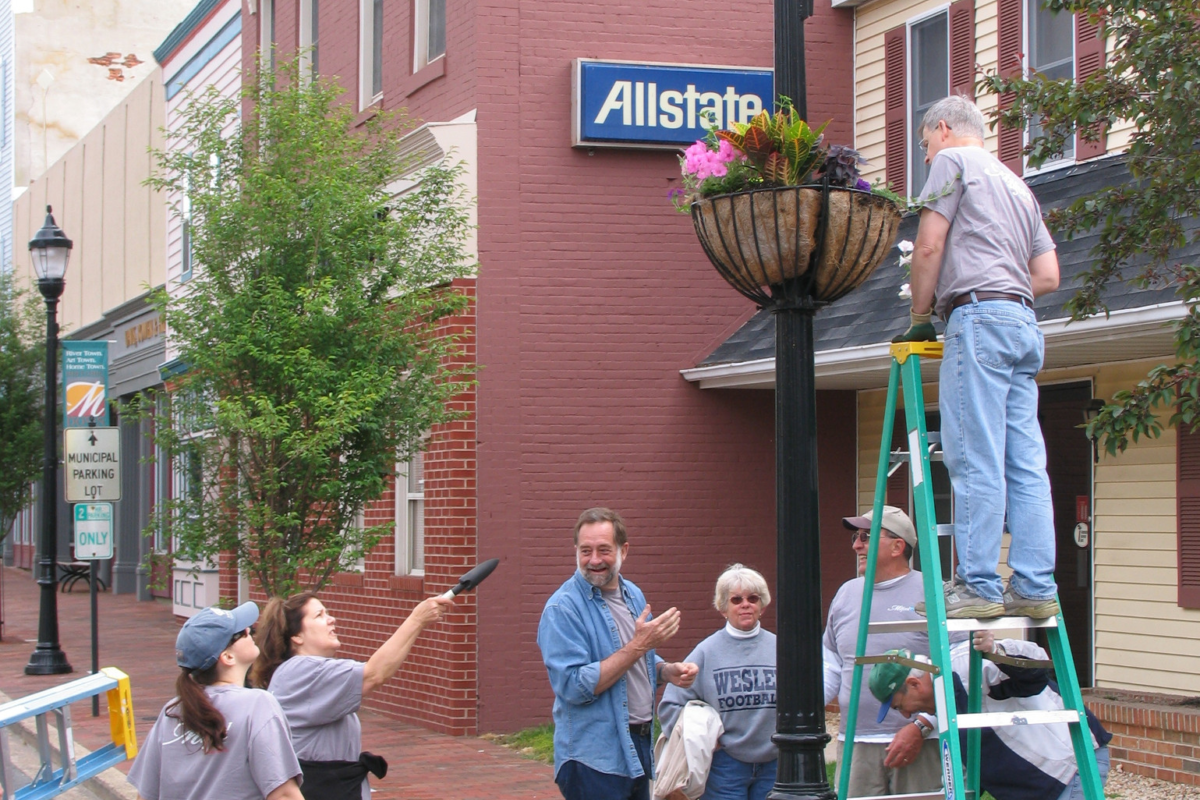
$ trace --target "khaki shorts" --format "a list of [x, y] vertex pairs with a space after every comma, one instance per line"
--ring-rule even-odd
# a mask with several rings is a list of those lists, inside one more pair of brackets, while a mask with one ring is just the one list
[[[920, 754], [911, 765], [901, 768], [888, 768], [883, 766], [888, 744], [866, 743], [855, 743], [848, 793], [848, 798], [906, 794], [942, 791], [942, 781], [938, 739], [934, 737], [924, 741]], [[843, 741], [837, 741], [837, 781], [840, 786], [840, 774], [843, 763]]]

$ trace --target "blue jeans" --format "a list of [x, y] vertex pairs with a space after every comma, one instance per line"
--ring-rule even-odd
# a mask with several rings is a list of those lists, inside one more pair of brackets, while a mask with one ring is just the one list
[[[1085, 796], [1080, 775], [1077, 772], [1072, 781], [1058, 798], [1058, 800], [1085, 800]], [[1098, 769], [1102, 785], [1106, 783], [1110, 768], [1110, 758], [1108, 746], [1102, 746], [1095, 751]]]
[[1053, 512], [1044, 443], [1037, 416], [1039, 391], [1035, 379], [1044, 359], [1044, 341], [1032, 310], [1015, 301], [995, 300], [968, 303], [953, 311], [946, 326], [944, 354], [941, 367], [939, 405], [945, 463], [952, 482], [955, 499], [955, 541], [958, 560], [957, 574], [982, 598], [1001, 603], [1003, 588], [997, 571], [1006, 509], [1011, 540], [1007, 564], [1013, 569], [1012, 588], [1025, 598], [1046, 599], [1057, 594], [1053, 574], [1056, 556]]
[[565, 800], [650, 800], [649, 777], [652, 773], [652, 747], [650, 737], [634, 734], [632, 739], [643, 770], [643, 775], [637, 778], [600, 772], [574, 760], [564, 762], [559, 769], [555, 779]]
[[700, 800], [764, 800], [775, 784], [777, 768], [777, 761], [771, 761], [757, 764], [738, 761], [723, 750], [717, 750], [714, 754], [705, 790]]

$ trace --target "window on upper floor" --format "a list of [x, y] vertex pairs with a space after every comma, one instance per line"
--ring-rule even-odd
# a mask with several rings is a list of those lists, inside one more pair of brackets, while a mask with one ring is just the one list
[[425, 455], [423, 451], [417, 453], [406, 463], [397, 465], [396, 473], [395, 546], [395, 571], [396, 575], [424, 574], [425, 535], [424, 516], [424, 465]]
[[[1048, 79], [1073, 79], [1075, 74], [1074, 29], [1074, 17], [1071, 13], [1050, 11], [1043, 6], [1042, 0], [1026, 0], [1025, 7], [1027, 36], [1028, 70], [1044, 75]], [[1074, 141], [1070, 140], [1066, 143], [1062, 157], [1046, 164], [1056, 164], [1074, 160], [1075, 150]], [[1041, 125], [1034, 121], [1029, 127], [1027, 139], [1031, 140], [1041, 134]]]
[[[1100, 27], [1081, 14], [1053, 13], [1043, 8], [1041, 0], [998, 0], [996, 17], [997, 33], [997, 70], [1004, 77], [1037, 72], [1049, 78], [1082, 80], [1103, 67], [1105, 56], [1105, 42]], [[1025, 129], [1016, 129], [1001, 125], [998, 131], [998, 157], [1017, 174], [1023, 174], [1026, 168], [1023, 148], [1031, 137], [1038, 135], [1040, 128], [1036, 122]], [[1067, 142], [1061, 159], [1054, 159], [1056, 164], [1103, 156], [1107, 148], [1102, 128], [1097, 141], [1087, 141], [1077, 132], [1073, 140]], [[1014, 101], [1013, 94], [1002, 94], [997, 101], [1000, 109], [1008, 109]]]
[[444, 55], [446, 47], [446, 0], [415, 0], [415, 31], [414, 40], [416, 44], [415, 50], [414, 73]]
[[192, 278], [193, 272], [192, 223], [192, 216], [190, 190], [190, 183], [185, 182], [185, 190], [181, 206], [180, 247], [180, 282], [187, 282]]
[[383, 88], [383, 0], [360, 0], [360, 109], [364, 109], [382, 99]]
[[949, 95], [949, 62], [948, 15], [945, 10], [909, 25], [910, 54], [909, 59], [909, 125], [910, 193], [915, 194], [923, 187], [929, 171], [924, 152], [920, 147], [923, 136], [921, 124], [926, 112], [933, 104]]
[[948, 6], [910, 20], [884, 33], [884, 92], [886, 181], [899, 193], [913, 195], [920, 193], [928, 173], [920, 143], [923, 134], [919, 129], [925, 112], [936, 102], [952, 93], [974, 97], [975, 62], [974, 0], [957, 0]]
[[314, 80], [319, 74], [319, 0], [301, 0], [300, 5], [299, 36], [302, 70]]
[[275, 23], [275, 0], [262, 0], [260, 16], [260, 33], [261, 37], [260, 48], [263, 60], [273, 74], [276, 68], [275, 53], [275, 45], [277, 41]]

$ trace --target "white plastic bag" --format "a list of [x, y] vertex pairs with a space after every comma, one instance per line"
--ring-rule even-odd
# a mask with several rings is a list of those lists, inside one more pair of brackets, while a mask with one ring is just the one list
[[669, 738], [661, 735], [655, 745], [656, 778], [654, 782], [653, 795], [656, 800], [678, 800], [681, 796], [693, 800], [700, 797], [704, 791], [713, 755], [724, 729], [717, 711], [700, 700], [691, 700], [683, 708]]

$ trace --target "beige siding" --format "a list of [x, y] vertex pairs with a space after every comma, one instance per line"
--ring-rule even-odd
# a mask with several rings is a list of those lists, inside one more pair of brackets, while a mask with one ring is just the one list
[[[884, 178], [886, 169], [884, 139], [884, 78], [883, 39], [885, 32], [940, 8], [948, 8], [948, 3], [931, 0], [877, 0], [856, 8], [856, 69], [855, 84], [856, 146], [869, 162], [863, 176], [870, 181]], [[975, 61], [984, 74], [994, 72], [997, 65], [997, 4], [995, 0], [980, 0], [976, 3], [975, 20]], [[1131, 125], [1124, 123], [1110, 132], [1107, 142], [1109, 153], [1120, 152], [1127, 146]], [[976, 98], [980, 108], [989, 119], [997, 104], [996, 98], [988, 93]], [[995, 132], [989, 128], [985, 144], [992, 153], [996, 152], [997, 143]]]
[[[162, 234], [166, 217], [162, 200], [142, 184], [149, 174], [148, 148], [161, 139], [157, 131], [162, 125], [162, 85], [158, 70], [137, 86], [108, 116], [60, 159], [19, 198], [16, 204], [14, 240], [27, 242], [43, 224], [45, 204], [52, 204], [57, 222], [74, 244], [58, 313], [66, 334], [100, 319], [104, 313], [145, 292], [147, 286], [162, 285], [165, 273]], [[32, 267], [27, 253], [18, 248], [15, 271], [21, 281], [33, 283]], [[135, 127], [128, 120], [139, 120]]]
[[[1200, 611], [1181, 609], [1177, 604], [1177, 524], [1175, 511], [1176, 433], [1168, 428], [1159, 439], [1144, 440], [1119, 457], [1102, 456], [1096, 470], [1096, 677], [1098, 686], [1189, 694], [1200, 694], [1200, 679], [1194, 658], [1200, 648]], [[1106, 398], [1141, 379], [1153, 364], [1148, 362], [1108, 367], [1097, 382], [1097, 395]]]
[[[1182, 609], [1176, 604], [1177, 542], [1175, 506], [1176, 442], [1174, 430], [1165, 430], [1158, 439], [1143, 440], [1116, 458], [1102, 454], [1095, 471], [1095, 608], [1096, 686], [1194, 695], [1200, 693], [1200, 677], [1195, 658], [1200, 655], [1200, 611]], [[859, 392], [858, 481], [859, 511], [870, 508], [874, 495], [885, 394], [883, 389]], [[1092, 379], [1096, 396], [1106, 399], [1142, 378], [1155, 362], [1143, 362], [1062, 370], [1043, 374], [1043, 382]], [[936, 405], [936, 385], [926, 385], [926, 406]]]

